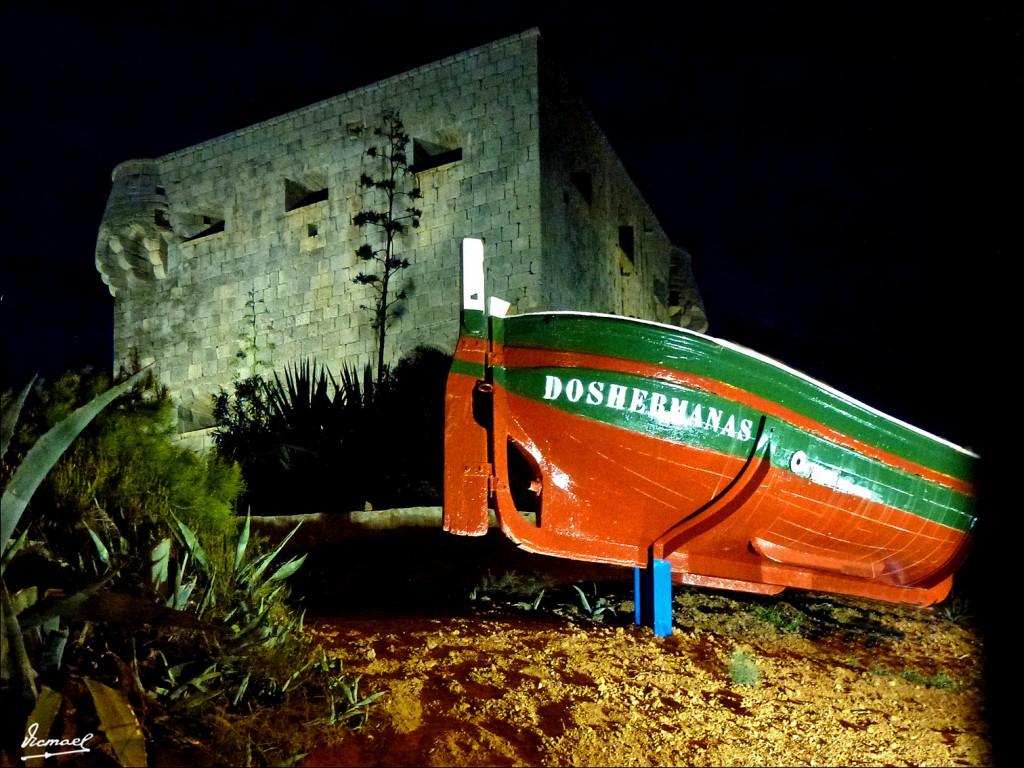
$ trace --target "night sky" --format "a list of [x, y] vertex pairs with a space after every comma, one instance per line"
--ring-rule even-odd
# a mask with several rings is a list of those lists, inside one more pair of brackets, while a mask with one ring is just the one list
[[678, 3], [668, 16], [643, 3], [516, 2], [512, 3], [178, 2], [165, 4], [8, 2], [3, 5], [3, 133], [2, 386], [20, 387], [34, 371], [50, 377], [79, 364], [112, 365], [112, 300], [93, 265], [95, 240], [115, 165], [126, 159], [158, 156], [536, 25], [556, 53], [666, 229], [690, 253], [711, 323], [709, 332], [768, 353], [883, 410], [962, 444], [979, 448], [978, 414], [950, 404], [983, 379], [984, 364], [975, 334], [987, 332], [987, 283], [1007, 251], [1004, 225], [1012, 206], [1000, 191], [1009, 172], [1010, 105], [1019, 99], [1017, 19], [985, 3], [848, 2], [771, 4], [751, 1]]

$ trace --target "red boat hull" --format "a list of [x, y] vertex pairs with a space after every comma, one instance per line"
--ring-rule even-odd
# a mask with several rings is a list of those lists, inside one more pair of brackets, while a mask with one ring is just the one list
[[[587, 419], [570, 417], [539, 401], [517, 395], [477, 377], [453, 373], [449, 379], [446, 450], [445, 530], [477, 536], [487, 531], [486, 508], [494, 505], [502, 531], [527, 551], [581, 560], [646, 568], [652, 555], [670, 562], [675, 583], [775, 594], [787, 587], [856, 595], [895, 602], [927, 605], [943, 600], [950, 590], [953, 573], [967, 552], [963, 532], [866, 498], [855, 498], [840, 508], [831, 489], [789, 472], [780, 472], [758, 455], [741, 457], [666, 441]], [[468, 338], [459, 343], [458, 359], [483, 363], [488, 348], [482, 340]]]
[[492, 507], [504, 533], [526, 550], [560, 557], [636, 567], [638, 594], [653, 595], [655, 631], [670, 631], [670, 582], [773, 594], [789, 587], [925, 605], [944, 599], [967, 552], [974, 519], [974, 453], [886, 415], [772, 359], [719, 339], [645, 321], [586, 313], [531, 313], [518, 316], [488, 315], [484, 310], [481, 243], [470, 240], [464, 264], [462, 330], [447, 384], [444, 529], [462, 535], [486, 534]]

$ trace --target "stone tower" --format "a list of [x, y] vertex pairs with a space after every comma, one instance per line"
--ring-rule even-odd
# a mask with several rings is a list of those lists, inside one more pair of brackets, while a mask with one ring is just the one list
[[115, 369], [133, 359], [153, 365], [177, 404], [179, 430], [184, 433], [210, 426], [212, 394], [249, 372], [240, 366], [239, 351], [254, 339], [260, 355], [275, 367], [312, 357], [336, 370], [343, 361], [358, 365], [373, 359], [375, 337], [367, 310], [368, 289], [352, 280], [364, 265], [354, 252], [367, 236], [351, 220], [364, 206], [359, 180], [368, 146], [385, 110], [398, 112], [412, 140], [417, 181], [423, 193], [421, 225], [400, 242], [399, 251], [412, 265], [399, 274], [409, 294], [404, 313], [388, 330], [389, 355], [393, 362], [423, 343], [451, 351], [457, 338], [459, 245], [463, 237], [483, 238], [488, 259], [487, 292], [512, 303], [512, 311], [581, 310], [631, 315], [703, 331], [708, 326], [687, 253], [672, 243], [590, 115], [571, 90], [536, 29], [530, 30], [153, 160], [130, 160], [117, 166], [97, 240], [96, 265], [114, 298]]

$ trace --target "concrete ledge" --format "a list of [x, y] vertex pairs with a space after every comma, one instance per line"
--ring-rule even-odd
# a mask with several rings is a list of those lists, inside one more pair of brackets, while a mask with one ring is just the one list
[[[443, 519], [442, 506], [395, 509], [271, 516], [253, 516], [251, 520], [251, 530], [275, 542], [281, 539], [300, 523], [300, 527], [285, 549], [309, 549], [349, 541], [419, 535], [428, 530], [442, 531]], [[491, 509], [489, 516], [489, 526], [493, 528], [498, 526], [495, 514]]]

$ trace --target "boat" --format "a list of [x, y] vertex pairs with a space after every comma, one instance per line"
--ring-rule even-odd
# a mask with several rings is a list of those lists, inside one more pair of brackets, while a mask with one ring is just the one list
[[510, 314], [501, 300], [484, 301], [483, 243], [471, 238], [463, 241], [460, 332], [446, 386], [444, 530], [475, 537], [487, 533], [491, 512], [502, 532], [524, 550], [551, 556], [634, 567], [637, 623], [670, 635], [672, 584], [771, 595], [790, 588], [925, 606], [944, 600], [969, 550], [975, 521], [977, 454], [886, 414], [771, 358], [728, 341], [670, 325], [607, 314], [559, 311]]

